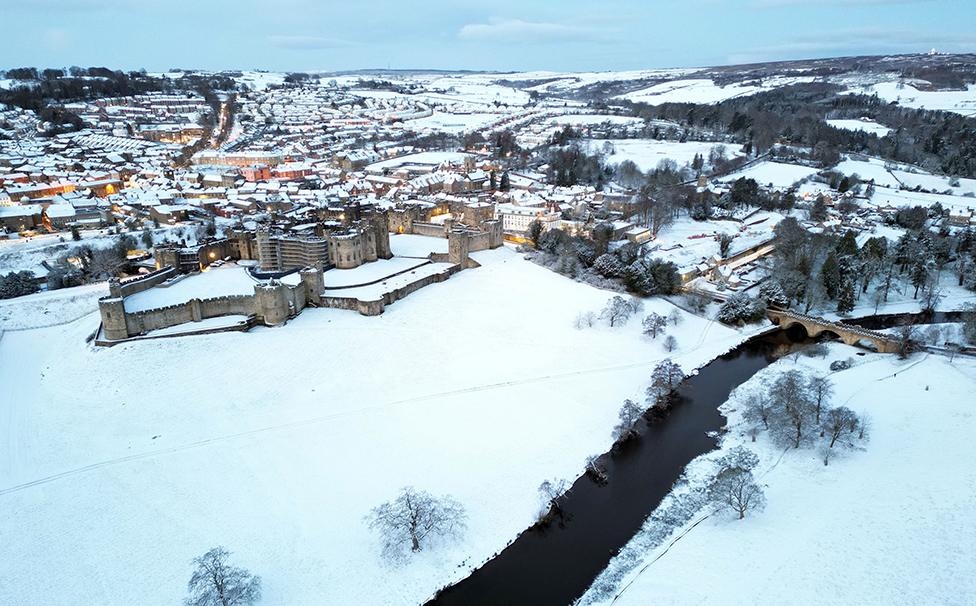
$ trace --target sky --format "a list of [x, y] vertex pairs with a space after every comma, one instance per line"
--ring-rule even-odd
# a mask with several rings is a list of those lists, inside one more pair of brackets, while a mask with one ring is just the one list
[[818, 57], [925, 52], [933, 48], [943, 52], [976, 52], [976, 0], [497, 0], [476, 2], [467, 0], [362, 0], [338, 2], [327, 0], [0, 0], [5, 30], [0, 40], [0, 68], [90, 66], [157, 71], [173, 68], [293, 71], [334, 71], [372, 68], [428, 69], [596, 71], [676, 67], [695, 67]]

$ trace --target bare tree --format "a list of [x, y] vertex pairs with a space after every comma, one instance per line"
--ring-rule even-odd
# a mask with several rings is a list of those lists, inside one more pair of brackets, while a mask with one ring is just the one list
[[673, 392], [685, 377], [685, 375], [680, 366], [668, 358], [660, 362], [654, 369], [652, 373], [651, 385], [647, 389], [648, 398], [658, 401], [663, 399], [672, 394]]
[[672, 335], [668, 335], [664, 341], [664, 347], [667, 352], [673, 352], [677, 348], [678, 344], [676, 338]]
[[591, 311], [586, 312], [582, 312], [577, 315], [575, 322], [575, 326], [577, 329], [581, 329], [585, 327], [589, 328], [593, 327], [596, 321], [596, 315]]
[[682, 318], [680, 311], [676, 307], [669, 312], [667, 319], [672, 325], [677, 326], [681, 322]]
[[737, 513], [739, 519], [743, 519], [749, 510], [757, 510], [763, 508], [765, 504], [765, 497], [759, 485], [755, 482], [752, 471], [758, 464], [758, 457], [750, 451], [741, 447], [737, 447], [717, 462], [717, 471], [708, 484], [707, 492], [710, 499]]
[[898, 347], [898, 354], [899, 358], [904, 359], [914, 352], [918, 346], [916, 337], [917, 329], [915, 325], [909, 322], [898, 327], [896, 331], [896, 336]]
[[570, 483], [564, 479], [554, 479], [552, 480], [546, 480], [541, 483], [538, 489], [541, 501], [540, 520], [547, 521], [553, 513], [558, 514], [562, 519], [563, 513], [558, 501], [570, 488]]
[[822, 434], [825, 438], [829, 449], [831, 449], [837, 444], [839, 439], [843, 442], [845, 437], [849, 437], [853, 438], [859, 431], [860, 422], [857, 416], [853, 411], [846, 407], [840, 406], [827, 411], [821, 426]]
[[636, 436], [636, 432], [635, 425], [644, 413], [643, 409], [636, 403], [629, 399], [623, 402], [618, 414], [619, 421], [613, 431], [613, 438], [617, 441], [626, 440]]
[[809, 390], [802, 374], [794, 369], [781, 374], [774, 382], [771, 389], [771, 397], [774, 403], [774, 414], [771, 419], [771, 428], [775, 437], [780, 441], [789, 443], [795, 448], [799, 448], [802, 441], [809, 436], [809, 426], [813, 424], [814, 412], [815, 407]]
[[761, 422], [763, 428], [768, 430], [771, 417], [773, 413], [773, 407], [770, 398], [765, 394], [757, 392], [753, 392], [746, 396], [744, 419], [754, 426], [758, 426]]
[[653, 339], [657, 337], [659, 333], [663, 333], [667, 324], [665, 317], [653, 312], [647, 316], [642, 320], [643, 333]]
[[625, 323], [631, 316], [634, 312], [632, 304], [619, 295], [611, 298], [599, 316], [608, 322], [611, 327], [621, 323]]
[[369, 528], [379, 531], [383, 544], [383, 553], [388, 557], [395, 557], [402, 554], [403, 549], [408, 543], [412, 552], [420, 552], [433, 538], [459, 538], [466, 526], [466, 513], [464, 507], [450, 496], [436, 497], [425, 491], [420, 491], [410, 486], [401, 489], [400, 494], [393, 500], [382, 504], [371, 510], [367, 517]]
[[816, 375], [809, 378], [808, 386], [813, 398], [815, 405], [815, 423], [819, 425], [821, 421], [821, 414], [824, 406], [830, 399], [833, 394], [833, 384], [827, 376], [821, 375]]
[[222, 547], [215, 547], [203, 555], [194, 559], [193, 563], [196, 567], [188, 584], [188, 596], [185, 600], [185, 606], [231, 606], [250, 605], [261, 598], [261, 582], [260, 577], [252, 575], [245, 569], [227, 565], [230, 553]]

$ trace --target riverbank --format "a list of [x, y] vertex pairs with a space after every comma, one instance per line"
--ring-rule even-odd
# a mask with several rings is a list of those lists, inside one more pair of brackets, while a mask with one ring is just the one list
[[832, 342], [825, 358], [788, 357], [765, 369], [740, 388], [739, 394], [772, 373], [799, 367], [825, 373], [831, 360], [851, 357], [857, 362], [853, 368], [830, 375], [836, 386], [833, 404], [846, 406], [871, 419], [871, 438], [864, 451], [847, 452], [825, 467], [814, 449], [783, 450], [773, 445], [763, 433], [752, 443], [743, 425], [741, 404], [735, 395], [721, 408], [729, 422], [719, 450], [695, 460], [686, 471], [687, 483], [680, 483], [662, 507], [678, 502], [712, 469], [711, 461], [740, 444], [760, 454], [758, 474], [768, 500], [767, 508], [739, 521], [705, 507], [664, 534], [659, 525], [647, 524], [587, 593], [581, 603], [619, 605], [714, 603], [799, 604], [971, 604], [976, 599], [975, 562], [976, 527], [969, 522], [976, 497], [976, 478], [971, 437], [976, 430], [976, 361], [957, 359], [952, 365], [943, 357], [919, 354], [907, 360], [878, 354], [857, 355], [861, 351]]

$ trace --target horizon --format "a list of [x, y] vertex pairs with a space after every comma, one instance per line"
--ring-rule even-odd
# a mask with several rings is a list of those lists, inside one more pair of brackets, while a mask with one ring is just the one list
[[520, 3], [504, 0], [485, 11], [473, 3], [430, 0], [420, 5], [371, 0], [352, 6], [283, 0], [272, 11], [252, 0], [234, 3], [221, 0], [201, 5], [153, 0], [36, 0], [28, 5], [10, 0], [0, 0], [0, 7], [20, 25], [0, 42], [0, 50], [12, 66], [116, 65], [120, 69], [160, 72], [185, 64], [207, 71], [248, 70], [318, 72], [373, 70], [418, 70], [501, 72], [555, 71], [559, 72], [697, 68], [809, 59], [925, 53], [932, 49], [949, 54], [976, 52], [976, 38], [965, 24], [976, 21], [976, 6], [955, 6], [947, 0], [741, 0], [721, 3], [714, 0], [666, 1], [650, 6], [630, 0], [613, 0], [596, 8], [579, 0], [560, 3]]

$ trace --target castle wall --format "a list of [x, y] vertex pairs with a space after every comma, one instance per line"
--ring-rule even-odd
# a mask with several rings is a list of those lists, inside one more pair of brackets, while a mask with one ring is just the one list
[[111, 297], [122, 298], [147, 290], [179, 274], [176, 268], [171, 266], [159, 269], [143, 276], [122, 282], [116, 279], [109, 280], [109, 286]]
[[418, 222], [414, 221], [412, 225], [412, 233], [414, 234], [433, 237], [446, 238], [447, 236], [447, 231], [444, 225], [431, 223]]

